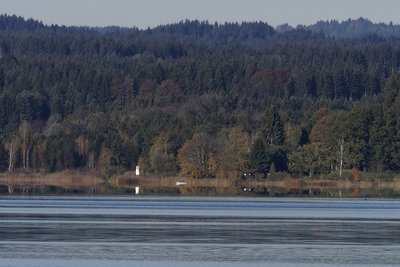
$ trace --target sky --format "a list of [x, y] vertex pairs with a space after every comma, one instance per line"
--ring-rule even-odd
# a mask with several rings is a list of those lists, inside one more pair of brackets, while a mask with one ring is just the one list
[[211, 23], [220, 22], [264, 21], [273, 26], [287, 23], [293, 26], [313, 24], [318, 21], [335, 19], [341, 21], [350, 18], [356, 19], [360, 17], [367, 18], [374, 22], [380, 22], [400, 24], [400, 0], [395, 0], [0, 0], [0, 14], [16, 15], [39, 20], [46, 24], [52, 24], [82, 26], [117, 26], [146, 28], [169, 23], [173, 23], [188, 19], [207, 20]]

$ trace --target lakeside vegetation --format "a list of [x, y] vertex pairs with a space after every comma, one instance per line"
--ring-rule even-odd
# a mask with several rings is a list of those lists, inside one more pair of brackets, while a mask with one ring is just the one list
[[361, 172], [358, 177], [372, 176], [376, 179], [392, 179], [400, 170], [400, 123], [398, 116], [400, 109], [400, 39], [398, 26], [377, 24], [362, 19], [343, 23], [321, 22], [311, 26], [294, 28], [281, 26], [276, 29], [265, 23], [217, 24], [195, 21], [187, 21], [144, 30], [113, 27], [101, 28], [84, 28], [43, 25], [39, 22], [2, 14], [0, 18], [0, 168], [2, 172], [55, 173], [71, 170], [84, 172], [92, 171], [107, 179], [134, 170], [138, 164], [144, 175], [239, 180], [246, 173], [259, 180], [271, 177], [308, 177], [339, 180], [352, 170]]
[[[289, 177], [276, 179], [276, 177], [265, 179], [244, 179], [234, 180], [225, 178], [202, 179], [177, 176], [136, 176], [131, 171], [120, 175], [116, 175], [105, 181], [93, 172], [83, 172], [78, 170], [55, 173], [6, 173], [0, 174], [0, 194], [28, 195], [35, 194], [43, 194], [47, 195], [60, 194], [68, 195], [73, 194], [88, 194], [93, 195], [116, 194], [124, 194], [133, 195], [137, 194], [136, 190], [139, 186], [139, 194], [150, 195], [222, 195], [261, 196], [279, 197], [286, 196], [311, 197], [400, 197], [400, 177], [395, 177], [389, 180], [365, 178], [357, 182], [350, 178], [325, 180], [318, 177], [298, 179]], [[177, 181], [184, 182], [184, 185], [176, 185]]]

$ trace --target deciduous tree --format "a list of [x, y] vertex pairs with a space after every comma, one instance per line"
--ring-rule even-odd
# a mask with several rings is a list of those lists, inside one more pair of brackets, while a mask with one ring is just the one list
[[208, 178], [215, 177], [217, 167], [215, 163], [216, 159], [215, 159], [217, 148], [215, 140], [213, 137], [207, 134], [195, 134], [191, 139], [184, 143], [184, 144], [178, 153], [178, 161], [180, 169], [181, 175], [186, 176], [191, 176], [197, 178]]

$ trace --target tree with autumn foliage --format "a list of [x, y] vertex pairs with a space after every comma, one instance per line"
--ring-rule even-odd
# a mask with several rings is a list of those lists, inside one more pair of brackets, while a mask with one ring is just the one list
[[248, 160], [250, 149], [250, 138], [248, 134], [241, 129], [237, 127], [231, 128], [222, 130], [219, 134], [217, 141], [217, 176], [226, 178], [235, 179], [241, 176], [243, 172], [248, 166]]
[[165, 133], [161, 133], [158, 137], [154, 142], [150, 149], [149, 154], [150, 162], [152, 170], [150, 171], [157, 175], [172, 175], [176, 174], [177, 170], [176, 161], [175, 155], [174, 155], [172, 150], [170, 140], [169, 142], [168, 137]]
[[183, 176], [190, 176], [196, 178], [211, 178], [216, 176], [217, 166], [216, 162], [217, 146], [215, 138], [208, 134], [203, 133], [201, 134], [194, 134], [192, 138], [184, 143], [178, 152], [178, 158], [177, 158], [180, 170], [180, 174]]
[[[180, 175], [196, 177], [227, 177], [233, 179], [249, 168], [259, 169], [262, 173], [291, 171], [311, 175], [341, 176], [343, 170], [357, 168], [362, 171], [400, 173], [400, 75], [400, 48], [397, 37], [360, 36], [354, 39], [352, 34], [355, 30], [339, 24], [333, 25], [335, 29], [346, 29], [345, 38], [328, 37], [311, 26], [284, 31], [276, 30], [265, 23], [242, 23], [212, 24], [196, 21], [186, 21], [145, 30], [109, 28], [87, 28], [47, 26], [39, 22], [0, 14], [0, 170], [55, 172], [69, 169], [99, 171], [107, 177], [115, 173], [132, 171], [139, 162], [145, 175]], [[363, 25], [395, 33], [399, 30], [394, 25], [374, 25], [361, 21], [351, 22], [347, 25]], [[330, 24], [320, 23], [316, 27], [331, 35]]]

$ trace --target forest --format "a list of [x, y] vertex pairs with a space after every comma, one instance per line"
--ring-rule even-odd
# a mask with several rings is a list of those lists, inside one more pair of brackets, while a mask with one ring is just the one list
[[58, 172], [66, 170], [96, 171], [105, 177], [134, 170], [138, 164], [146, 175], [162, 176], [177, 175], [198, 178], [240, 178], [244, 172], [251, 172], [262, 178], [272, 172], [313, 177], [341, 177], [344, 170], [357, 169], [363, 172], [396, 173], [400, 172], [400, 31], [397, 25], [375, 24], [365, 19], [336, 22], [319, 22], [315, 25], [294, 27], [282, 25], [275, 28], [263, 22], [251, 22], [218, 24], [205, 21], [186, 21], [145, 29], [112, 27], [98, 28], [57, 26], [15, 16], [0, 15], [0, 171], [5, 172]]

